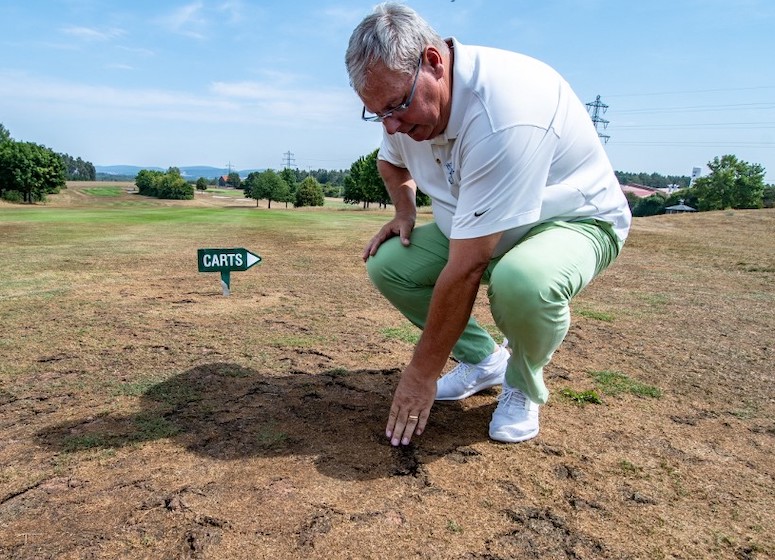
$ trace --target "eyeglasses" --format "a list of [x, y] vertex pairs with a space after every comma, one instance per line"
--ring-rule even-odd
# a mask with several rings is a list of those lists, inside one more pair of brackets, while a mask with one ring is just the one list
[[384, 112], [375, 114], [368, 113], [365, 106], [363, 107], [362, 116], [362, 120], [370, 122], [377, 122], [381, 123], [386, 119], [390, 117], [395, 113], [399, 113], [407, 110], [412, 102], [416, 87], [417, 82], [422, 64], [423, 53], [421, 53], [411, 89], [407, 98], [403, 103]]

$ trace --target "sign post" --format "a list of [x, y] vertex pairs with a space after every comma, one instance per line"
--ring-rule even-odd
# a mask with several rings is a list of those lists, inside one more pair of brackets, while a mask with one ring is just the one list
[[227, 296], [230, 295], [230, 271], [243, 271], [247, 270], [254, 265], [260, 263], [262, 260], [260, 256], [251, 252], [244, 248], [231, 248], [227, 249], [217, 248], [211, 248], [207, 249], [198, 249], [198, 272], [220, 272], [221, 276], [221, 283], [223, 290], [223, 295]]

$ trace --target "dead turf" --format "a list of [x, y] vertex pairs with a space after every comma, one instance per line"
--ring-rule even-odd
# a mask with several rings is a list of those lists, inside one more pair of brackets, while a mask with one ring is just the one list
[[[267, 558], [614, 559], [775, 558], [775, 393], [773, 389], [775, 309], [775, 210], [733, 211], [637, 219], [624, 253], [615, 265], [573, 302], [573, 327], [545, 374], [554, 396], [542, 410], [540, 437], [520, 445], [503, 445], [488, 441], [487, 426], [498, 391], [485, 392], [461, 403], [436, 404], [427, 432], [407, 448], [391, 449], [382, 433], [392, 389], [411, 352], [412, 330], [369, 284], [359, 257], [362, 246], [388, 214], [376, 211], [255, 209], [255, 202], [207, 195], [168, 205], [197, 208], [235, 207], [233, 222], [100, 226], [56, 220], [41, 222], [7, 218], [17, 206], [0, 205], [0, 512], [0, 557], [11, 559], [248, 559]], [[221, 296], [217, 275], [197, 274], [195, 249], [210, 246], [244, 246], [259, 253], [265, 261], [248, 272], [232, 273], [232, 296]], [[130, 194], [96, 196], [79, 183], [30, 213], [86, 208], [105, 213], [163, 204]], [[248, 211], [310, 217], [278, 228], [249, 219]], [[483, 290], [475, 314], [492, 328]]]

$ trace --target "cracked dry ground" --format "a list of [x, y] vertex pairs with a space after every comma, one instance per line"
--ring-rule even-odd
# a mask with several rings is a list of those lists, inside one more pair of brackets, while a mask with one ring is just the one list
[[[299, 232], [235, 234], [234, 244], [257, 247], [265, 260], [257, 272], [240, 276], [230, 299], [217, 294], [213, 278], [197, 276], [173, 239], [163, 259], [164, 275], [137, 265], [91, 282], [89, 290], [71, 289], [56, 298], [31, 299], [25, 313], [13, 313], [8, 299], [2, 300], [6, 327], [3, 360], [17, 364], [1, 385], [0, 557], [16, 559], [130, 558], [134, 559], [377, 558], [533, 559], [775, 558], [775, 493], [773, 361], [775, 212], [766, 210], [639, 219], [622, 258], [574, 302], [572, 331], [545, 373], [554, 396], [542, 410], [541, 436], [521, 445], [499, 445], [487, 439], [487, 425], [498, 395], [494, 389], [462, 402], [436, 404], [426, 433], [408, 448], [391, 449], [382, 433], [391, 390], [413, 346], [385, 333], [405, 323], [369, 286], [357, 257], [372, 224], [351, 226], [350, 235], [325, 244]], [[662, 391], [659, 397], [604, 393], [589, 373], [614, 370]], [[561, 396], [563, 389], [600, 391], [603, 403], [582, 405]], [[484, 324], [491, 324], [483, 290], [476, 312]]]

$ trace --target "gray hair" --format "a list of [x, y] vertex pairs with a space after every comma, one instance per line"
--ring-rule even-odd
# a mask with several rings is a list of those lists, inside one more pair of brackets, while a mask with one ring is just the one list
[[357, 93], [361, 93], [365, 87], [369, 70], [376, 62], [382, 62], [388, 69], [410, 74], [415, 72], [420, 54], [428, 46], [434, 46], [444, 52], [446, 45], [442, 37], [423, 19], [411, 8], [403, 4], [392, 2], [386, 2], [375, 6], [372, 14], [365, 17], [351, 35], [345, 57], [345, 61], [351, 85]]

